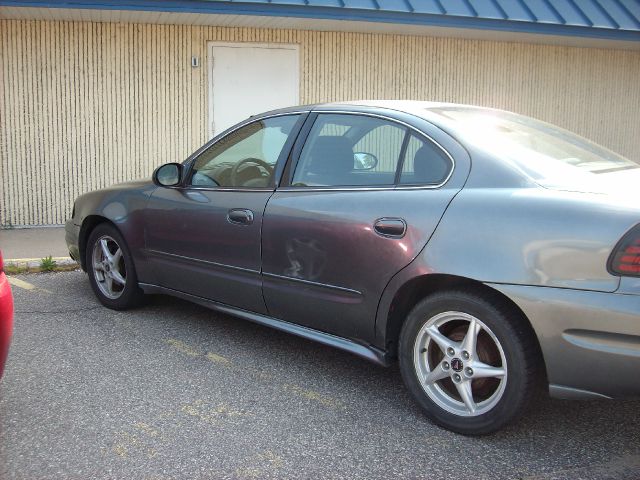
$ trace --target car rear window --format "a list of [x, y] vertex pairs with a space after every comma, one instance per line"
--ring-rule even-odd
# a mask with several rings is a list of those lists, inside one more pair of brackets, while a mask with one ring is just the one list
[[429, 109], [429, 113], [436, 113], [455, 125], [456, 130], [473, 144], [497, 156], [510, 160], [534, 180], [543, 184], [549, 180], [584, 174], [589, 176], [631, 169], [639, 169], [640, 165], [586, 139], [556, 126], [527, 117], [507, 112], [460, 107], [441, 107]]

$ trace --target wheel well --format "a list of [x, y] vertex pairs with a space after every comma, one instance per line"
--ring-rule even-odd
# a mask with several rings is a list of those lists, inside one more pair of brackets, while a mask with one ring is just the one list
[[403, 323], [414, 306], [422, 299], [437, 292], [455, 289], [463, 289], [487, 296], [504, 303], [526, 324], [537, 347], [538, 355], [544, 366], [544, 361], [537, 336], [529, 320], [517, 304], [501, 292], [478, 281], [463, 277], [444, 274], [429, 274], [412, 279], [404, 284], [397, 292], [390, 307], [387, 319], [386, 334], [386, 348], [391, 357], [397, 356], [398, 342]]
[[89, 215], [84, 220], [81, 227], [79, 235], [79, 242], [78, 246], [80, 259], [80, 264], [83, 271], [86, 271], [86, 246], [88, 238], [92, 230], [98, 225], [102, 223], [109, 223], [115, 226], [108, 218], [97, 215]]

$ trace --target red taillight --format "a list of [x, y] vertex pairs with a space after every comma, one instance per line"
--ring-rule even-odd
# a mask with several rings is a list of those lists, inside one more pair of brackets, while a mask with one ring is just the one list
[[626, 276], [640, 276], [640, 225], [637, 225], [624, 236], [616, 246], [609, 260], [609, 270], [614, 274]]

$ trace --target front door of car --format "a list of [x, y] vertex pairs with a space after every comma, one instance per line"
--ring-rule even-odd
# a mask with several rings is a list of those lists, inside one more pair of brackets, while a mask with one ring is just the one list
[[145, 251], [154, 268], [158, 283], [164, 287], [259, 313], [266, 313], [261, 287], [261, 232], [264, 209], [274, 190], [279, 165], [285, 161], [301, 121], [301, 115], [282, 115], [251, 122], [216, 141], [184, 166], [184, 178], [177, 188], [158, 187], [151, 196], [146, 210]]
[[[427, 242], [449, 203], [467, 178], [469, 163], [465, 151], [449, 136], [432, 127], [436, 142], [403, 123], [375, 116], [327, 112], [311, 115], [307, 122], [314, 122], [304, 144], [299, 140], [291, 154], [298, 164], [291, 166], [290, 181], [279, 188], [268, 202], [263, 227], [263, 287], [265, 302], [272, 316], [345, 337], [369, 341], [373, 340], [375, 314], [381, 294], [392, 277], [415, 258]], [[462, 159], [454, 170], [453, 160], [456, 156]]]

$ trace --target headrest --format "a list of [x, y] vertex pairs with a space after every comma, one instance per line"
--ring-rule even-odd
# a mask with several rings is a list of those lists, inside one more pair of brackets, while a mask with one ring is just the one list
[[354, 161], [353, 152], [350, 141], [346, 138], [341, 136], [321, 136], [316, 138], [314, 143], [309, 153], [310, 158], [309, 171], [315, 173], [345, 173], [353, 170]]

